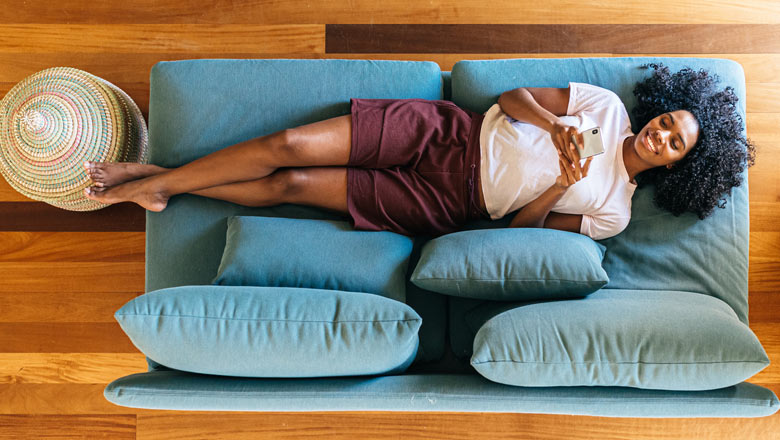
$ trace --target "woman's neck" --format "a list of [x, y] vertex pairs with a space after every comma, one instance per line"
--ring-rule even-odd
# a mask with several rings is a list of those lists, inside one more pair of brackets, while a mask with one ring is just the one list
[[634, 145], [636, 139], [636, 135], [633, 135], [626, 138], [623, 143], [622, 150], [624, 166], [628, 174], [629, 180], [632, 184], [636, 184], [634, 179], [636, 175], [652, 167], [643, 162], [636, 152]]

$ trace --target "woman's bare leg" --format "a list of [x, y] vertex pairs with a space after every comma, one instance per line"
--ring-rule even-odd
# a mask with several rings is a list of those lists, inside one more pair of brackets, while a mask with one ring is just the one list
[[[194, 194], [227, 201], [246, 206], [254, 207], [271, 206], [283, 203], [292, 203], [313, 206], [328, 209], [348, 216], [346, 195], [347, 177], [346, 167], [308, 167], [306, 168], [289, 168], [279, 169], [270, 175], [254, 181], [237, 182], [190, 192]], [[107, 191], [107, 188], [97, 188], [98, 193]], [[158, 173], [166, 172], [164, 168], [159, 167]]]
[[99, 191], [85, 192], [87, 197], [106, 203], [116, 203], [124, 201], [132, 201], [151, 211], [162, 211], [172, 195], [191, 192], [229, 183], [256, 180], [272, 173], [279, 167], [331, 166], [346, 165], [350, 157], [352, 133], [351, 115], [346, 115], [282, 131], [233, 145], [217, 151], [177, 168], [141, 179], [131, 181]]
[[[95, 190], [99, 192], [110, 187], [130, 181], [160, 174], [172, 170], [152, 164], [126, 163], [99, 163], [91, 170], [87, 171], [96, 186]], [[189, 192], [191, 194], [228, 201], [248, 206], [253, 206], [244, 202], [250, 200], [255, 191], [256, 181], [246, 181], [226, 184]]]

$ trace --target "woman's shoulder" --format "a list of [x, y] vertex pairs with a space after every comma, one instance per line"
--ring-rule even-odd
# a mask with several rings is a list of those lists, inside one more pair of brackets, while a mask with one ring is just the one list
[[588, 83], [570, 82], [570, 101], [569, 110], [573, 113], [584, 111], [587, 112], [600, 112], [610, 107], [620, 108], [622, 112], [627, 113], [626, 107], [617, 93], [609, 89], [596, 85]]
[[612, 90], [604, 87], [589, 83], [579, 82], [569, 82], [570, 90], [579, 89], [590, 94], [603, 95], [603, 96], [620, 100], [619, 95]]

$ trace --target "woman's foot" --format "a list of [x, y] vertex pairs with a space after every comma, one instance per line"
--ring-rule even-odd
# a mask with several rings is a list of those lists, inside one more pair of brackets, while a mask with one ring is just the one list
[[149, 164], [143, 164], [131, 162], [95, 162], [87, 161], [84, 165], [90, 178], [98, 188], [103, 188], [121, 184], [131, 180], [136, 180], [158, 174], [168, 169]]
[[85, 188], [84, 192], [86, 197], [106, 204], [110, 204], [128, 201], [136, 203], [150, 211], [159, 212], [166, 208], [169, 196], [163, 192], [155, 189], [155, 182], [151, 180], [153, 178], [145, 178], [124, 183], [108, 188], [99, 188], [95, 187]]

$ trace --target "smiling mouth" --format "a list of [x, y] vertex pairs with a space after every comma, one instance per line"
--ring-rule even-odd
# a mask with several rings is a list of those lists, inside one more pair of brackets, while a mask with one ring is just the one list
[[652, 141], [651, 141], [649, 132], [648, 132], [645, 137], [645, 142], [644, 142], [647, 149], [655, 154], [658, 154], [656, 150], [653, 147]]

